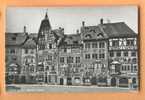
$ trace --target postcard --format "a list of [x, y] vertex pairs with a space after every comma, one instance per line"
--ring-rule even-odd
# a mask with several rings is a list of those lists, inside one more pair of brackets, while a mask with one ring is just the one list
[[138, 6], [102, 6], [96, 7], [91, 7], [7, 7], [6, 14], [6, 21], [5, 46], [6, 50], [5, 69], [5, 77], [6, 91], [9, 92], [74, 92], [122, 92], [138, 91], [139, 85], [139, 67], [138, 50], [139, 46], [138, 37]]

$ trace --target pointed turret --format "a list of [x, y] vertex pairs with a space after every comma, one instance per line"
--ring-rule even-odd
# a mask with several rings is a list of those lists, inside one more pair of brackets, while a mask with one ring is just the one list
[[45, 18], [46, 19], [48, 19], [48, 16], [46, 11]]
[[37, 41], [39, 50], [42, 50], [46, 48], [46, 43], [47, 39], [46, 41], [47, 38], [46, 38], [49, 33], [50, 33], [51, 27], [50, 23], [47, 12], [46, 11], [45, 17], [41, 22], [39, 30], [38, 35]]

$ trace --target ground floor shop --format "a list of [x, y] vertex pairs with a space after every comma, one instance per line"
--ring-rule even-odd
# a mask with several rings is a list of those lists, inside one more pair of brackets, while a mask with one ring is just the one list
[[138, 77], [136, 76], [111, 76], [108, 80], [110, 81], [108, 85], [114, 87], [122, 87], [133, 88], [137, 88], [138, 86]]

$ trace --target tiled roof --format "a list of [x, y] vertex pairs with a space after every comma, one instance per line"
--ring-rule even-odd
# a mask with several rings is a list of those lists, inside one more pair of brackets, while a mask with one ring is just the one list
[[23, 45], [22, 47], [25, 48], [36, 48], [36, 44], [35, 40], [32, 39], [34, 38], [31, 38], [27, 39], [27, 40]]
[[39, 33], [31, 33], [30, 32], [29, 37], [33, 38], [37, 38], [38, 34]]
[[95, 40], [104, 39], [108, 38], [107, 34], [103, 31], [101, 27], [99, 25], [97, 26], [86, 26], [85, 25], [84, 30], [82, 34], [83, 36], [83, 40]]
[[6, 47], [8, 45], [14, 46], [12, 45], [21, 45], [26, 41], [27, 37], [28, 36], [24, 33], [6, 33], [5, 39], [6, 43]]
[[[84, 26], [83, 29], [82, 33], [83, 35], [83, 40], [88, 40], [86, 39], [90, 40], [89, 39], [91, 40], [96, 39], [94, 40], [101, 39], [109, 38], [122, 37], [132, 37], [137, 35], [134, 31], [123, 22], [118, 22], [116, 23], [109, 23], [101, 24], [94, 26]], [[98, 35], [102, 35], [102, 37], [100, 36]]]
[[54, 32], [57, 36], [62, 38], [63, 36], [64, 38], [64, 29], [62, 28], [60, 29], [53, 29], [52, 32]]
[[80, 34], [67, 34], [69, 35], [64, 35], [64, 39], [63, 37], [61, 44], [59, 45], [80, 45], [81, 43], [81, 38]]
[[130, 37], [138, 35], [129, 27], [123, 22], [119, 22], [117, 23], [108, 23], [101, 25], [101, 26], [106, 34], [110, 37]]

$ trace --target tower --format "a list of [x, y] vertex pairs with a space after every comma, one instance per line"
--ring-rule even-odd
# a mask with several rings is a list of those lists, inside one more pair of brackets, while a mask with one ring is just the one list
[[46, 11], [45, 17], [41, 22], [40, 27], [38, 33], [37, 41], [38, 45], [38, 50], [44, 50], [46, 47], [47, 37], [51, 30], [51, 27], [50, 22]]

